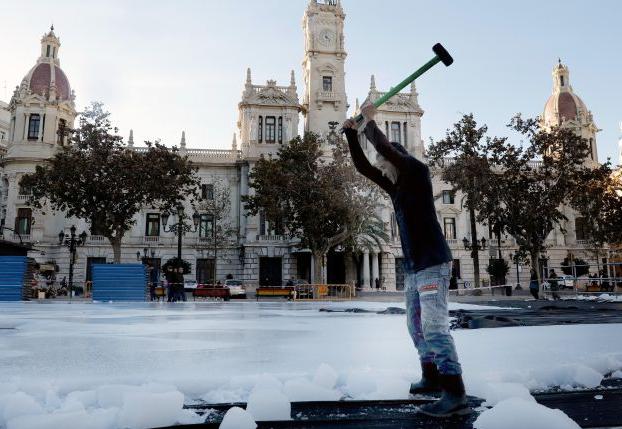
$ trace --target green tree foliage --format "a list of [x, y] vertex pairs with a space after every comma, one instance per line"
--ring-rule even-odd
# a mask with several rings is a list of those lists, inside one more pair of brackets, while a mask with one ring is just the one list
[[[463, 196], [463, 206], [467, 208], [470, 217], [472, 257], [474, 264], [475, 287], [479, 287], [479, 265], [478, 238], [476, 232], [476, 221], [488, 220], [481, 214], [486, 208], [482, 206], [489, 200], [483, 197], [488, 191], [495, 179], [489, 157], [491, 152], [494, 148], [504, 144], [505, 138], [486, 137], [487, 129], [486, 125], [479, 127], [472, 113], [463, 116], [459, 122], [455, 123], [452, 129], [448, 129], [444, 139], [431, 143], [426, 153], [431, 165], [437, 174], [441, 175], [442, 180], [452, 185], [452, 189], [454, 193], [460, 192]], [[494, 226], [499, 229], [499, 225]]]
[[487, 267], [487, 271], [489, 275], [493, 278], [495, 284], [502, 284], [502, 281], [504, 281], [506, 276], [509, 271], [509, 265], [505, 259], [492, 259]]
[[589, 270], [590, 266], [585, 260], [579, 258], [575, 258], [570, 254], [566, 256], [561, 264], [561, 269], [564, 274], [579, 277], [589, 274]]
[[137, 151], [125, 146], [116, 128], [112, 128], [109, 118], [109, 113], [104, 111], [101, 103], [93, 103], [81, 114], [78, 128], [70, 131], [70, 144], [59, 149], [55, 156], [43, 165], [37, 166], [35, 173], [23, 177], [21, 185], [32, 189], [32, 204], [39, 209], [48, 202], [53, 210], [63, 212], [66, 216], [84, 219], [96, 226], [98, 234], [105, 236], [112, 246], [116, 263], [120, 262], [122, 238], [136, 221], [135, 216], [144, 207], [155, 207], [167, 209], [178, 206], [189, 196], [192, 202], [195, 198], [198, 181], [194, 168], [186, 157], [180, 156], [176, 148], [169, 149], [158, 143], [146, 142], [147, 150]]
[[375, 239], [380, 226], [375, 211], [379, 194], [369, 181], [358, 174], [352, 166], [347, 145], [342, 138], [333, 138], [331, 142], [332, 157], [328, 158], [322, 152], [323, 141], [317, 134], [307, 133], [302, 137], [298, 136], [280, 148], [275, 158], [259, 160], [249, 175], [251, 188], [255, 190], [255, 194], [244, 198], [245, 207], [252, 216], [263, 210], [267, 220], [273, 224], [282, 224], [287, 235], [300, 240], [299, 248], [309, 248], [314, 256], [314, 267], [315, 279], [321, 279], [323, 261], [327, 252], [339, 244], [348, 245], [351, 249], [358, 248]]
[[545, 240], [557, 225], [561, 228], [567, 219], [564, 213], [564, 205], [570, 204], [574, 194], [581, 190], [582, 180], [590, 173], [585, 161], [589, 153], [589, 145], [587, 141], [576, 134], [573, 129], [565, 127], [541, 128], [539, 121], [535, 119], [524, 119], [519, 114], [511, 120], [509, 127], [522, 135], [525, 139], [520, 147], [512, 145], [504, 141], [491, 147], [489, 160], [495, 167], [495, 177], [487, 191], [482, 193], [483, 201], [481, 215], [502, 226], [506, 232], [515, 238], [520, 250], [530, 255], [531, 264], [540, 276], [538, 260], [540, 254], [546, 247]]

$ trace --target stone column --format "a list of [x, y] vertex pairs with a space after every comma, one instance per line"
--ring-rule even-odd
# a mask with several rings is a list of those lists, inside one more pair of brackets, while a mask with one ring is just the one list
[[379, 276], [379, 264], [378, 253], [372, 253], [372, 269], [371, 288], [375, 288], [376, 284], [375, 283], [377, 277], [380, 281]]
[[362, 287], [366, 289], [370, 288], [370, 277], [369, 256], [369, 252], [365, 252], [363, 255], [363, 276], [362, 280], [363, 282]]

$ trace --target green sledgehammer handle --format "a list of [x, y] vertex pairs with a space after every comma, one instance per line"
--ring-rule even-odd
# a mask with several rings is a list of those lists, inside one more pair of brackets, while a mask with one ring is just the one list
[[[398, 93], [417, 78], [426, 72], [438, 63], [443, 62], [447, 67], [453, 63], [453, 59], [451, 56], [439, 42], [433, 46], [433, 52], [437, 55], [401, 82], [380, 98], [373, 102], [374, 107], [379, 107], [392, 97]], [[363, 120], [362, 114], [360, 114], [355, 117], [355, 121], [359, 122]]]

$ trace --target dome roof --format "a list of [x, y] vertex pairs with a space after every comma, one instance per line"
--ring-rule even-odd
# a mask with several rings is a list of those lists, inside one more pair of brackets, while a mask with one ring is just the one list
[[66, 75], [58, 65], [42, 62], [36, 65], [29, 73], [25, 79], [28, 83], [30, 91], [34, 94], [38, 94], [47, 98], [50, 93], [50, 88], [53, 84], [56, 89], [56, 97], [59, 101], [68, 100], [71, 98], [71, 89]]
[[569, 68], [560, 62], [554, 68], [552, 73], [553, 81], [553, 90], [545, 105], [542, 119], [545, 124], [554, 125], [560, 125], [565, 121], [578, 121], [583, 119], [588, 112], [587, 107], [580, 97], [575, 94], [569, 80]]
[[561, 122], [564, 120], [577, 120], [580, 112], [587, 112], [586, 106], [582, 100], [576, 94], [568, 92], [559, 92], [551, 95], [545, 104], [543, 117], [546, 122]]

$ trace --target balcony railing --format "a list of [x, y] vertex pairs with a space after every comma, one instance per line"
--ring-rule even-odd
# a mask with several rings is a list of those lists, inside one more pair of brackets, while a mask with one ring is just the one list
[[331, 91], [318, 91], [317, 94], [317, 99], [322, 100], [333, 100], [337, 99], [337, 94]]
[[581, 245], [583, 246], [588, 244], [589, 243], [588, 240], [582, 239], [577, 239], [576, 242], [577, 245]]
[[88, 242], [92, 244], [103, 244], [106, 240], [106, 238], [104, 236], [100, 235], [90, 235], [88, 238]]
[[152, 243], [159, 243], [160, 241], [160, 236], [144, 236], [143, 238], [143, 242], [147, 244]]
[[257, 241], [283, 241], [287, 238], [286, 237], [285, 235], [257, 235], [256, 237]]
[[458, 240], [456, 239], [446, 239], [446, 242], [450, 245], [454, 245], [458, 244]]
[[17, 201], [20, 202], [26, 202], [33, 197], [32, 196], [31, 194], [25, 194], [27, 195], [21, 194], [20, 193], [17, 197]]
[[13, 234], [12, 241], [16, 242], [20, 242], [20, 238], [21, 236], [21, 241], [25, 243], [31, 241], [31, 235], [29, 234], [23, 234], [17, 235], [19, 234]]

